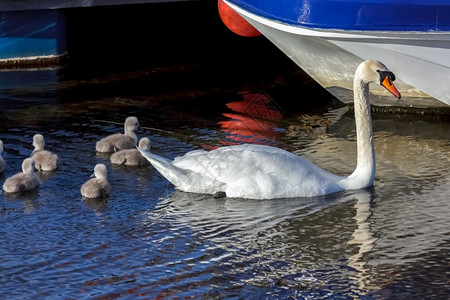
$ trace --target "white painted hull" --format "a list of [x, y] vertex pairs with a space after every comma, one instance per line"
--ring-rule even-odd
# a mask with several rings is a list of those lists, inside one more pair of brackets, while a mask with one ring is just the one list
[[397, 79], [395, 83], [402, 95], [402, 100], [396, 101], [389, 92], [375, 85], [371, 87], [371, 101], [373, 105], [384, 106], [423, 107], [443, 107], [448, 109], [450, 104], [450, 32], [426, 32], [422, 33], [414, 32], [377, 32], [311, 29], [281, 23], [253, 14], [227, 2], [234, 9], [314, 79], [336, 97], [345, 103], [353, 101], [352, 86], [354, 73], [358, 64], [364, 60], [371, 59], [378, 60], [382, 62], [395, 73]]

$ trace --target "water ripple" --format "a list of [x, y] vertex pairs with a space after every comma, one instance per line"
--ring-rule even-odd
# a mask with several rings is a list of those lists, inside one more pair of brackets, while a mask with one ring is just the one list
[[[152, 168], [136, 168], [110, 165], [109, 156], [95, 154], [95, 141], [109, 133], [123, 130], [121, 126], [99, 121], [107, 119], [122, 120], [132, 112], [145, 124], [168, 129], [158, 132], [143, 130], [138, 136], [151, 136], [154, 153], [172, 158], [194, 149], [221, 145], [227, 135], [218, 124], [225, 118], [215, 98], [202, 101], [202, 111], [180, 102], [165, 105], [146, 100], [142, 97], [139, 107], [126, 105], [110, 98], [92, 100], [51, 102], [52, 109], [43, 101], [8, 104], [10, 123], [0, 126], [1, 139], [5, 142], [4, 157], [8, 164], [3, 179], [19, 171], [22, 159], [31, 153], [31, 140], [34, 133], [43, 132], [48, 136], [46, 146], [60, 155], [61, 165], [57, 173], [40, 176], [43, 182], [37, 191], [20, 195], [0, 194], [0, 294], [13, 298], [154, 298], [301, 299], [305, 298], [380, 299], [404, 297], [443, 298], [449, 293], [448, 277], [450, 268], [449, 194], [450, 190], [448, 123], [434, 120], [415, 120], [392, 117], [374, 117], [377, 172], [374, 188], [309, 199], [281, 199], [260, 201], [245, 199], [214, 199], [210, 196], [178, 192]], [[274, 125], [281, 128], [271, 142], [301, 154], [325, 169], [344, 175], [352, 172], [356, 162], [354, 120], [342, 109], [326, 114], [333, 118], [330, 128], [319, 136], [307, 138], [283, 128], [283, 120]], [[109, 199], [99, 200], [82, 199], [78, 189], [91, 175], [94, 165], [101, 162], [107, 165], [113, 189]], [[211, 115], [205, 103], [215, 102]]]

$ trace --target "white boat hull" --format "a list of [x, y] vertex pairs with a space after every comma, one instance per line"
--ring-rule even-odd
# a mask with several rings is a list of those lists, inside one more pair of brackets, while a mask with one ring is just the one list
[[353, 102], [352, 84], [354, 72], [362, 60], [372, 59], [381, 61], [395, 73], [397, 78], [396, 85], [402, 95], [402, 100], [397, 101], [383, 88], [375, 86], [371, 87], [371, 101], [373, 105], [382, 106], [398, 106], [420, 108], [450, 108], [450, 33], [438, 33], [434, 32], [422, 33], [400, 32], [365, 32], [337, 30], [319, 30], [284, 24], [253, 14], [227, 2], [230, 6], [263, 34], [267, 38], [280, 49], [315, 80], [343, 103]]

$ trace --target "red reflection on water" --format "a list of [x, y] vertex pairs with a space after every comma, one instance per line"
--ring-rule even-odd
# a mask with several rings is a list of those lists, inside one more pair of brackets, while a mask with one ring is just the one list
[[258, 93], [250, 93], [240, 94], [245, 98], [241, 101], [227, 103], [226, 106], [236, 112], [260, 119], [278, 120], [282, 118], [283, 114], [282, 110], [267, 93], [263, 92]]
[[229, 145], [245, 143], [265, 144], [271, 145], [275, 144], [275, 139], [279, 133], [276, 129], [276, 121], [281, 119], [284, 116], [282, 111], [268, 94], [264, 92], [258, 93], [248, 93], [242, 94], [243, 100], [229, 103], [225, 106], [237, 113], [223, 113], [222, 115], [228, 118], [228, 120], [218, 122], [224, 132], [228, 133], [226, 137], [229, 141], [221, 141], [220, 143], [224, 145]]

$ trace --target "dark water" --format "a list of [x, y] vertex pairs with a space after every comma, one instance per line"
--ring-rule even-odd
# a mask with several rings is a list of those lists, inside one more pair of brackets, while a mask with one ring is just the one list
[[[46, 137], [46, 149], [59, 153], [61, 163], [59, 171], [41, 175], [42, 183], [37, 190], [20, 195], [0, 194], [0, 294], [2, 298], [99, 299], [131, 298], [158, 299], [234, 299], [445, 299], [450, 292], [450, 172], [450, 124], [448, 120], [398, 115], [373, 115], [377, 158], [377, 173], [374, 187], [320, 198], [272, 200], [214, 199], [210, 196], [178, 192], [152, 168], [111, 166], [108, 156], [95, 153], [95, 142], [106, 135], [122, 131], [122, 123], [127, 116], [136, 115], [143, 128], [137, 135], [151, 138], [154, 152], [172, 158], [191, 150], [245, 142], [269, 144], [303, 155], [324, 168], [339, 174], [350, 174], [355, 166], [355, 131], [352, 113], [340, 105], [286, 62], [268, 70], [251, 61], [245, 66], [231, 65], [225, 74], [213, 66], [192, 63], [104, 72], [80, 72], [72, 67], [55, 71], [23, 72], [2, 72], [0, 127], [0, 139], [4, 141], [7, 169], [1, 181], [19, 171], [22, 160], [32, 152], [32, 135], [40, 132]], [[82, 200], [79, 189], [92, 173], [96, 163], [106, 164], [112, 189], [108, 200]]]

